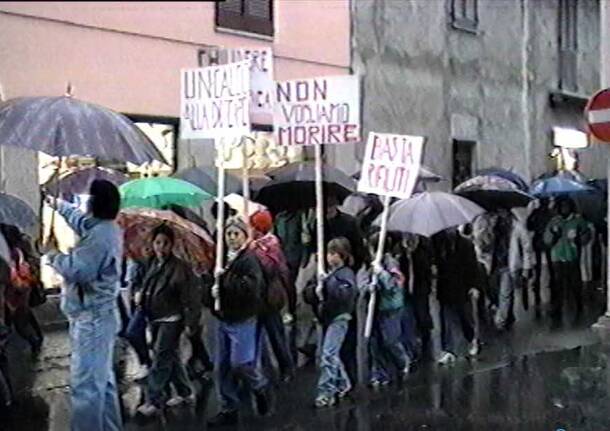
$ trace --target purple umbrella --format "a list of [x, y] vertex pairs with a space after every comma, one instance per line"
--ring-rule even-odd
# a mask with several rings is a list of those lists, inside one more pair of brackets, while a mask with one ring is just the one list
[[61, 198], [67, 201], [74, 201], [76, 195], [83, 194], [88, 194], [91, 183], [97, 179], [106, 180], [118, 187], [130, 179], [124, 174], [115, 170], [97, 167], [92, 167], [72, 172], [61, 178], [54, 177], [44, 186], [48, 193]]
[[147, 136], [133, 123], [123, 115], [100, 106], [78, 100], [70, 96], [61, 97], [27, 97], [8, 100], [0, 105], [0, 145], [15, 146], [43, 152], [54, 157], [63, 157], [75, 155], [90, 156], [105, 160], [121, 160], [131, 162], [138, 165], [156, 160], [165, 163], [164, 157]]

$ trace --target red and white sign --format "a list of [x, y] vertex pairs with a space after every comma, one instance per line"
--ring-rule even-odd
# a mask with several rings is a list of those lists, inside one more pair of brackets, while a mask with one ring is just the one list
[[597, 139], [604, 142], [610, 143], [610, 89], [605, 89], [596, 93], [589, 101], [585, 109], [585, 116], [589, 131]]
[[387, 195], [403, 199], [409, 198], [413, 191], [419, 172], [423, 148], [424, 138], [419, 136], [384, 134], [370, 132], [367, 144], [360, 180], [358, 186], [358, 192], [372, 193], [383, 196]]
[[341, 76], [319, 77], [310, 79], [276, 82], [274, 110], [274, 130], [276, 143], [281, 146], [298, 146], [322, 144], [332, 144], [355, 143], [360, 141], [360, 84], [359, 77], [354, 75]]

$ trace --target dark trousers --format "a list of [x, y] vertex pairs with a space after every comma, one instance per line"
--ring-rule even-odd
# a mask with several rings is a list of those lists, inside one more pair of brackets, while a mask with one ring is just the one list
[[431, 335], [430, 335], [433, 328], [433, 322], [430, 310], [429, 294], [419, 294], [412, 297], [415, 320], [416, 322], [417, 332], [421, 340], [422, 352], [425, 352], [429, 346]]
[[188, 363], [193, 364], [197, 361], [200, 361], [202, 366], [203, 366], [204, 370], [208, 371], [213, 369], [213, 363], [211, 360], [208, 352], [203, 341], [203, 329], [200, 325], [194, 333], [189, 337], [189, 341], [192, 347], [192, 356]]
[[190, 395], [192, 390], [189, 384], [189, 380], [184, 366], [181, 361], [179, 354], [179, 340], [184, 327], [182, 322], [168, 322], [164, 323], [152, 323], [154, 344], [153, 350], [154, 354], [153, 363], [147, 381], [147, 385], [149, 402], [160, 408], [167, 393], [166, 390], [171, 382], [174, 386], [179, 396], [186, 397]]
[[557, 317], [562, 315], [564, 301], [568, 298], [569, 301], [574, 301], [577, 313], [581, 312], [583, 307], [582, 298], [582, 281], [579, 261], [574, 262], [554, 262], [552, 266], [555, 274], [555, 282], [551, 287], [551, 302], [552, 316]]
[[441, 342], [443, 351], [450, 352], [455, 354], [458, 346], [458, 330], [461, 329], [463, 336], [468, 342], [472, 342], [474, 338], [474, 329], [466, 314], [466, 308], [465, 304], [460, 305], [445, 303], [441, 303]]
[[555, 273], [553, 265], [551, 264], [550, 253], [545, 250], [536, 250], [535, 255], [534, 282], [533, 286], [535, 306], [539, 307], [541, 303], [541, 278], [543, 262], [543, 256], [545, 256], [548, 263], [548, 267], [550, 279], [550, 286], [553, 286], [555, 283]]
[[[294, 362], [288, 342], [285, 329], [280, 312], [267, 313], [263, 315], [259, 316], [259, 324], [267, 335], [272, 350], [277, 360], [280, 372], [284, 374], [293, 372], [295, 367]], [[260, 338], [263, 332], [260, 330], [257, 332]], [[258, 345], [260, 349], [262, 340], [259, 339]], [[262, 350], [264, 355], [266, 350]]]
[[13, 326], [20, 337], [26, 340], [33, 350], [38, 350], [42, 344], [43, 336], [41, 329], [38, 322], [31, 309], [26, 310], [18, 310], [14, 313], [11, 314], [10, 312], [6, 314], [6, 320], [7, 326]]

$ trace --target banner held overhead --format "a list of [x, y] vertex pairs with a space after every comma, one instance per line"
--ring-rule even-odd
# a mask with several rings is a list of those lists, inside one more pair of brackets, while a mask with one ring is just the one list
[[388, 195], [397, 198], [405, 199], [411, 196], [417, 179], [423, 147], [424, 138], [419, 136], [384, 134], [371, 132], [366, 147], [361, 176], [358, 186], [358, 191], [384, 196]]
[[244, 60], [239, 62], [225, 65], [191, 69], [181, 69], [181, 113], [180, 126], [182, 139], [202, 139], [235, 136], [246, 134], [250, 132], [250, 60]]
[[359, 77], [355, 75], [334, 76], [300, 80], [277, 82], [275, 87], [274, 124], [276, 142], [280, 145], [308, 145], [354, 143], [360, 141], [360, 84]]

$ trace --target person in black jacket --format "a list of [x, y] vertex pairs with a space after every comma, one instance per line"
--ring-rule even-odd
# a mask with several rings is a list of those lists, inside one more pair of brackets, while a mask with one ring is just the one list
[[154, 255], [147, 263], [140, 280], [135, 282], [135, 286], [139, 286], [135, 302], [143, 308], [149, 321], [151, 322], [154, 342], [153, 347], [153, 362], [147, 382], [148, 403], [139, 407], [138, 412], [146, 417], [157, 414], [165, 399], [170, 382], [174, 387], [178, 395], [166, 401], [169, 407], [176, 406], [186, 402], [194, 404], [196, 398], [185, 369], [179, 356], [179, 339], [186, 326], [188, 332], [193, 331], [197, 326], [200, 310], [194, 294], [194, 275], [187, 264], [173, 255], [172, 250], [176, 236], [169, 226], [162, 224], [153, 230], [152, 237]]
[[[226, 222], [224, 234], [227, 247], [226, 269], [219, 274], [220, 284], [212, 287], [211, 292], [204, 300], [212, 308], [213, 312], [219, 320], [218, 325], [217, 346], [215, 367], [218, 372], [218, 390], [221, 411], [207, 422], [209, 427], [232, 425], [238, 422], [238, 410], [241, 404], [240, 395], [240, 381], [244, 382], [253, 393], [258, 413], [263, 416], [271, 410], [271, 398], [269, 381], [258, 366], [260, 351], [257, 347], [258, 333], [257, 316], [263, 309], [263, 295], [265, 287], [265, 279], [262, 267], [254, 252], [249, 247], [249, 241], [246, 224], [239, 217], [232, 217]], [[219, 307], [213, 305], [217, 300]]]
[[471, 345], [469, 354], [476, 355], [479, 348], [473, 327], [466, 313], [469, 298], [478, 282], [477, 272], [478, 266], [474, 247], [470, 241], [459, 234], [455, 228], [441, 232], [433, 237], [438, 274], [437, 279], [437, 296], [441, 310], [441, 342], [443, 351], [439, 360], [440, 364], [447, 364], [456, 361], [457, 340], [455, 332], [460, 325], [464, 337]]
[[321, 299], [316, 290], [317, 285], [313, 284], [308, 285], [304, 292], [304, 298], [306, 302], [312, 305], [323, 328], [323, 334], [320, 368], [320, 376], [318, 382], [318, 394], [314, 404], [319, 408], [335, 405], [337, 398], [344, 398], [352, 388], [350, 380], [340, 356], [341, 347], [347, 335], [349, 323], [353, 314], [357, 295], [356, 278], [354, 272], [351, 268], [353, 261], [350, 244], [346, 238], [336, 238], [329, 242], [327, 248], [327, 262], [332, 272], [325, 277], [321, 294]]

